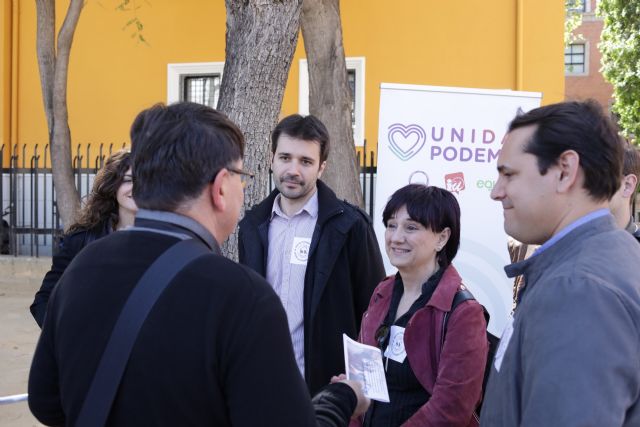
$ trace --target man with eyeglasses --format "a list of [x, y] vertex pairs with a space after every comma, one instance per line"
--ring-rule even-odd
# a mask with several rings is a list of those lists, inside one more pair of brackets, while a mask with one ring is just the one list
[[239, 234], [239, 260], [265, 277], [279, 296], [285, 308], [297, 364], [312, 394], [328, 383], [332, 376], [345, 370], [342, 348], [342, 333], [356, 339], [360, 326], [360, 321], [375, 287], [385, 275], [379, 247], [368, 215], [357, 207], [338, 199], [333, 191], [319, 179], [325, 170], [329, 149], [329, 134], [323, 123], [314, 116], [293, 115], [283, 119], [272, 132], [272, 163], [273, 179], [276, 189], [263, 201], [248, 211], [240, 223]]
[[[235, 228], [243, 201], [242, 178], [251, 176], [241, 168], [245, 141], [238, 127], [220, 112], [198, 104], [180, 103], [167, 106], [157, 105], [140, 113], [131, 128], [134, 185], [133, 196], [139, 208], [133, 228], [114, 233], [85, 247], [70, 264], [52, 294], [29, 376], [29, 407], [39, 421], [47, 425], [176, 426], [291, 426], [346, 426], [353, 412], [362, 413], [368, 404], [357, 384], [349, 381], [333, 384], [316, 396], [313, 404], [296, 366], [283, 307], [268, 283], [252, 271], [220, 255], [219, 246]], [[135, 337], [121, 377], [115, 384], [112, 406], [106, 393], [97, 393], [96, 406], [107, 402], [106, 422], [80, 422], [84, 414], [90, 417], [94, 414], [86, 408], [95, 386], [118, 374], [112, 364], [103, 365], [106, 355], [123, 347], [110, 345], [120, 325], [121, 315], [145, 282], [139, 279], [171, 254], [161, 265], [177, 264], [185, 253], [171, 249], [185, 249], [199, 247], [200, 255], [190, 260], [169, 280], [136, 332], [127, 322], [124, 329]], [[163, 282], [162, 274], [149, 283]], [[134, 307], [143, 306], [144, 297]]]
[[227, 170], [233, 173], [238, 174], [240, 175], [241, 183], [243, 189], [247, 187], [253, 180], [255, 176], [253, 174], [243, 170], [231, 167], [228, 167]]

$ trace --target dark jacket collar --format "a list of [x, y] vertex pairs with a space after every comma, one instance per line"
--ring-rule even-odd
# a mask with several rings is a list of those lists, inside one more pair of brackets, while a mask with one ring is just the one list
[[[318, 203], [319, 207], [318, 214], [317, 223], [321, 225], [333, 216], [341, 212], [343, 208], [335, 193], [324, 183], [320, 180], [317, 181]], [[246, 213], [247, 220], [252, 222], [256, 226], [263, 222], [271, 216], [271, 211], [276, 197], [280, 192], [276, 189], [271, 192], [269, 196]]]
[[541, 253], [535, 253], [529, 258], [519, 262], [505, 266], [506, 275], [511, 278], [522, 274], [526, 274], [525, 283], [535, 283], [538, 279], [547, 269], [551, 265], [556, 263], [559, 259], [575, 256], [575, 248], [579, 248], [584, 241], [597, 234], [617, 229], [616, 228], [612, 215], [606, 215], [592, 220], [577, 227], [553, 245]]

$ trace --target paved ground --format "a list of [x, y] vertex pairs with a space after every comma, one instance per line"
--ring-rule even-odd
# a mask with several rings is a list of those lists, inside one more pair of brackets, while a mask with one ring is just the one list
[[[50, 258], [14, 258], [6, 256], [0, 256], [0, 396], [26, 393], [28, 373], [33, 353], [39, 334], [39, 329], [30, 314], [28, 308], [35, 292], [39, 287], [41, 279], [50, 266]], [[26, 402], [4, 405], [0, 405], [0, 427], [28, 427], [40, 425], [30, 413]]]

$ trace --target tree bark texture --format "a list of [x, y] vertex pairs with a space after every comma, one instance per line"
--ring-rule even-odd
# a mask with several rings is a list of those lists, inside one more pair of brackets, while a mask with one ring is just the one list
[[[270, 134], [276, 123], [281, 109], [282, 99], [298, 37], [300, 15], [302, 0], [226, 0], [227, 23], [226, 36], [226, 56], [218, 108], [237, 124], [243, 132], [246, 140], [244, 168], [255, 174], [254, 183], [245, 189], [245, 207], [250, 207], [264, 199], [268, 193], [269, 172], [271, 163]], [[223, 247], [225, 254], [232, 259], [237, 259], [237, 235], [234, 233]]]
[[309, 83], [309, 112], [316, 116], [326, 125], [330, 135], [330, 151], [326, 169], [321, 179], [335, 191], [339, 198], [344, 199], [363, 208], [362, 190], [359, 181], [359, 171], [353, 137], [351, 102], [351, 94], [348, 85], [339, 6], [339, 0], [304, 0], [300, 21], [308, 65]]
[[55, 48], [55, 0], [36, 0], [37, 12], [37, 52], [44, 106], [47, 122], [51, 155], [53, 181], [56, 192], [56, 203], [63, 224], [66, 230], [74, 222], [80, 208], [80, 198], [76, 188], [72, 169], [71, 138], [68, 122], [67, 95], [67, 84], [69, 57], [75, 31], [84, 2], [83, 0], [71, 0], [65, 19], [58, 35], [57, 52]]

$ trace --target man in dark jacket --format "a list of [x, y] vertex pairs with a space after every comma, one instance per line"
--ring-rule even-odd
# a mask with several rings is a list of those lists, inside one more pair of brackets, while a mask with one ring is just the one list
[[105, 424], [111, 426], [315, 426], [346, 426], [357, 402], [359, 413], [367, 405], [354, 382], [332, 384], [317, 396], [313, 406], [296, 366], [282, 306], [267, 282], [252, 271], [221, 256], [219, 246], [235, 228], [243, 200], [243, 187], [250, 174], [242, 169], [244, 141], [240, 130], [224, 115], [206, 106], [181, 102], [167, 107], [160, 104], [140, 113], [132, 127], [134, 198], [140, 209], [133, 228], [113, 233], [88, 245], [72, 261], [52, 293], [29, 376], [29, 407], [38, 420], [47, 425], [76, 425], [84, 400], [119, 314], [143, 273], [168, 249], [184, 239], [206, 247], [205, 254], [189, 263], [171, 280], [150, 311], [137, 336]]
[[329, 134], [323, 123], [313, 116], [292, 115], [282, 120], [272, 132], [273, 180], [277, 188], [265, 200], [248, 211], [240, 223], [239, 236], [239, 260], [266, 278], [279, 296], [286, 310], [296, 361], [312, 394], [326, 384], [333, 375], [345, 371], [342, 347], [342, 333], [355, 339], [359, 330], [361, 317], [366, 309], [375, 286], [384, 278], [384, 268], [378, 244], [368, 215], [348, 202], [338, 200], [334, 192], [319, 179], [324, 171], [329, 149]]
[[634, 236], [640, 243], [640, 227], [634, 220], [632, 209], [636, 200], [638, 180], [640, 176], [640, 154], [637, 148], [626, 142], [625, 147], [623, 161], [623, 167], [622, 184], [610, 202], [610, 207], [611, 211], [614, 216], [619, 227], [623, 228]]

